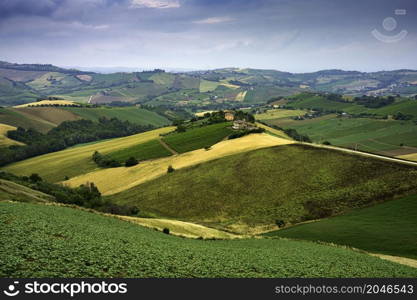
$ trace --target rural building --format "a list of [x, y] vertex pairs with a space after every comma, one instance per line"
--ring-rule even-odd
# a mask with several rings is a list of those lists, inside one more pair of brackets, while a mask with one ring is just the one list
[[225, 119], [228, 121], [233, 121], [234, 119], [234, 113], [230, 111], [226, 111], [228, 112], [225, 112]]
[[243, 120], [238, 120], [234, 121], [232, 128], [235, 130], [253, 130], [259, 128], [254, 125]]

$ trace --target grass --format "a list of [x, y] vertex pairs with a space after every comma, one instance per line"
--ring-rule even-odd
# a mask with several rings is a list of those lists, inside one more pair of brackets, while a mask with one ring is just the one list
[[413, 154], [401, 155], [397, 157], [400, 158], [413, 161], [417, 161], [417, 153], [411, 153]]
[[182, 153], [210, 146], [221, 141], [233, 132], [231, 128], [231, 123], [227, 122], [225, 123], [220, 123], [206, 126], [199, 128], [195, 128], [189, 129], [183, 133], [173, 133], [163, 138], [166, 143], [177, 152]]
[[303, 121], [293, 121], [291, 122], [275, 120], [271, 123], [287, 128], [295, 128], [299, 133], [308, 135], [313, 141], [318, 142], [329, 141], [334, 145], [348, 147], [354, 147], [357, 143], [358, 149], [370, 152], [378, 152], [389, 155], [389, 151], [402, 148], [401, 143], [405, 146], [417, 147], [417, 125], [412, 121], [406, 121], [384, 120], [364, 118], [342, 118], [334, 117], [332, 118], [320, 118]]
[[73, 178], [65, 183], [71, 186], [78, 186], [87, 182], [94, 182], [102, 193], [106, 195], [114, 194], [131, 188], [145, 182], [166, 174], [168, 166], [171, 165], [177, 170], [226, 156], [262, 148], [292, 143], [292, 141], [265, 134], [252, 134], [241, 138], [223, 141], [214, 145], [207, 151], [203, 149], [193, 151], [182, 154], [140, 163], [139, 165], [128, 168], [120, 167], [122, 168], [102, 169]]
[[202, 79], [200, 81], [199, 91], [202, 93], [209, 92], [209, 91], [213, 91], [222, 83], [215, 81], [210, 81]]
[[171, 152], [166, 149], [166, 148], [162, 146], [159, 140], [150, 140], [150, 141], [119, 150], [108, 154], [109, 157], [118, 161], [123, 162], [127, 160], [128, 158], [133, 157], [140, 161], [170, 156]]
[[297, 116], [302, 116], [306, 114], [306, 111], [302, 110], [296, 110], [276, 109], [272, 109], [264, 113], [255, 115], [256, 119], [259, 120], [265, 120], [276, 119], [292, 117]]
[[266, 236], [283, 237], [314, 241], [321, 241], [354, 247], [371, 252], [411, 258], [417, 259], [417, 196], [414, 195], [403, 198], [390, 201], [385, 203], [362, 209], [355, 210], [347, 214], [310, 223], [298, 225], [285, 229], [272, 232], [265, 234]]
[[399, 265], [347, 249], [315, 244], [310, 242], [268, 239], [259, 239], [208, 241], [179, 238], [141, 227], [132, 223], [79, 210], [66, 207], [21, 203], [4, 203], [0, 204], [0, 235], [2, 239], [0, 246], [0, 253], [2, 260], [0, 267], [0, 277], [49, 277], [180, 277], [184, 278], [197, 277], [274, 277], [417, 277], [417, 269]]
[[[273, 226], [278, 218], [288, 224], [294, 224], [301, 221], [335, 215], [357, 208], [363, 207], [390, 199], [395, 195], [417, 192], [417, 169], [413, 167], [334, 151], [296, 144], [269, 148], [237, 154], [174, 172], [111, 196], [110, 199], [116, 203], [134, 205], [145, 211], [164, 217], [179, 219], [192, 222], [196, 222], [236, 232], [246, 233], [251, 227], [262, 226]], [[118, 179], [122, 174], [114, 176], [106, 175]]]
[[0, 124], [0, 148], [3, 147], [7, 147], [13, 145], [23, 145], [23, 143], [13, 140], [7, 137], [7, 132], [16, 129], [16, 127], [4, 124]]
[[169, 125], [170, 121], [157, 113], [135, 107], [110, 108], [106, 107], [90, 108], [85, 108], [69, 107], [65, 109], [85, 119], [96, 121], [101, 117], [113, 118], [114, 117], [124, 121], [126, 120], [130, 122], [142, 125], [152, 125], [157, 127]]
[[91, 144], [71, 148], [60, 151], [39, 156], [9, 165], [2, 169], [17, 175], [29, 175], [33, 173], [37, 173], [46, 180], [53, 182], [58, 182], [64, 180], [65, 175], [71, 177], [90, 172], [98, 168], [91, 158], [95, 150], [103, 154], [107, 154], [149, 141], [159, 137], [159, 134], [170, 132], [174, 127], [166, 127], [159, 129], [126, 137], [118, 138]]
[[42, 119], [36, 116], [23, 112], [19, 109], [9, 108], [0, 108], [0, 123], [7, 124], [11, 126], [18, 127], [22, 127], [27, 129], [32, 128], [40, 132], [44, 133], [48, 131], [56, 126], [55, 124]]

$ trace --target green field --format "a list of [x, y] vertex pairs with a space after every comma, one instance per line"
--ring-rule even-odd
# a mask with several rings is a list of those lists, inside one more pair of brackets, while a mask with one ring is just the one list
[[90, 172], [98, 168], [91, 158], [93, 153], [97, 151], [105, 155], [153, 140], [159, 137], [159, 134], [167, 133], [173, 130], [173, 127], [166, 127], [126, 137], [118, 138], [79, 146], [70, 148], [60, 151], [39, 156], [11, 164], [3, 168], [6, 171], [19, 175], [29, 175], [33, 173], [37, 173], [46, 180], [53, 182], [58, 182], [64, 180], [65, 176], [72, 177]]
[[20, 110], [12, 108], [0, 108], [0, 123], [10, 125], [16, 127], [22, 127], [27, 129], [32, 128], [40, 132], [45, 133], [57, 125], [32, 115], [23, 114]]
[[0, 253], [2, 260], [0, 267], [0, 277], [180, 277], [184, 278], [197, 277], [357, 277], [417, 277], [417, 269], [396, 264], [347, 249], [315, 244], [310, 242], [269, 239], [260, 239], [209, 241], [185, 239], [167, 235], [127, 222], [71, 208], [38, 204], [1, 202], [0, 207], [0, 234], [2, 238]]
[[314, 241], [322, 241], [359, 248], [371, 252], [406, 257], [417, 259], [417, 195], [401, 198], [367, 208], [355, 210], [347, 214], [326, 219], [311, 223], [298, 225], [285, 229], [271, 232], [264, 235], [271, 236], [291, 238]]
[[417, 147], [417, 125], [412, 121], [405, 121], [385, 120], [365, 118], [346, 118], [334, 117], [329, 118], [325, 117], [301, 121], [291, 120], [286, 119], [266, 121], [268, 123], [276, 125], [285, 128], [295, 128], [299, 133], [307, 135], [315, 142], [329, 141], [334, 145], [353, 148], [357, 146], [358, 149], [370, 152], [379, 152], [385, 154], [390, 154], [389, 151], [400, 149], [402, 146]]
[[308, 111], [301, 110], [297, 110], [277, 109], [271, 109], [264, 113], [255, 115], [256, 119], [262, 121], [274, 119], [289, 118], [287, 117], [301, 116], [305, 115]]
[[120, 162], [125, 162], [128, 158], [133, 157], [140, 161], [159, 158], [163, 157], [170, 156], [172, 153], [162, 146], [159, 140], [152, 140], [147, 142], [119, 150], [108, 154], [109, 157], [116, 160]]
[[85, 119], [96, 121], [101, 117], [113, 118], [117, 118], [124, 121], [127, 121], [141, 125], [152, 125], [158, 127], [169, 125], [170, 121], [157, 113], [135, 107], [109, 108], [111, 107], [86, 108], [68, 107], [63, 109], [70, 111], [75, 114]]
[[395, 195], [411, 193], [417, 190], [417, 175], [416, 168], [334, 151], [295, 144], [263, 149], [230, 156], [176, 171], [109, 197], [114, 203], [136, 205], [141, 209], [163, 217], [175, 218], [205, 224], [243, 233], [248, 227], [274, 225], [276, 220], [283, 220], [287, 224], [339, 214], [354, 208], [363, 207], [390, 199]]
[[173, 149], [179, 153], [182, 153], [210, 146], [219, 142], [225, 138], [233, 132], [231, 128], [231, 123], [227, 122], [225, 123], [220, 123], [197, 128], [188, 129], [186, 132], [180, 133], [173, 133], [163, 138], [164, 142], [165, 142]]

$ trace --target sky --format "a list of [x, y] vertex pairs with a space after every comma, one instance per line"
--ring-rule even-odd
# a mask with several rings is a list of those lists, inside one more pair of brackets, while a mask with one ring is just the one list
[[226, 0], [0, 0], [0, 60], [21, 63], [48, 63], [61, 66], [104, 67], [121, 67], [145, 69], [159, 68], [210, 69], [228, 67], [273, 69], [291, 72], [311, 72], [326, 69], [337, 69], [367, 71], [402, 69], [417, 69], [417, 0], [411, 0]]

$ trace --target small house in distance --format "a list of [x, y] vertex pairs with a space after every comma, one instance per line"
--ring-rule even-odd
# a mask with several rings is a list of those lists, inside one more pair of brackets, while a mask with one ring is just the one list
[[233, 112], [231, 111], [226, 111], [225, 114], [225, 119], [228, 121], [233, 121], [235, 117]]
[[235, 130], [251, 130], [258, 129], [258, 127], [253, 124], [250, 123], [243, 120], [237, 120], [233, 122], [233, 124], [232, 128]]

